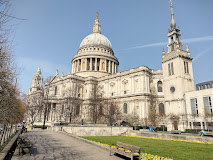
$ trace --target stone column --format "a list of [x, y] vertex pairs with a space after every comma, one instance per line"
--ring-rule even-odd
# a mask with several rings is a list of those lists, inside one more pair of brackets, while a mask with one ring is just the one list
[[90, 71], [92, 71], [92, 58], [90, 58]]
[[149, 76], [147, 74], [147, 84], [146, 82], [147, 88], [147, 93], [150, 93], [150, 89]]
[[[81, 59], [81, 62], [80, 71], [82, 71], [83, 61], [83, 59]], [[79, 59], [79, 61], [80, 61], [80, 60]]]
[[[95, 71], [97, 71], [97, 58], [95, 58]], [[99, 67], [99, 69], [100, 69], [100, 68]]]
[[107, 60], [105, 58], [104, 62], [105, 60], [105, 72], [107, 72]]
[[111, 73], [111, 61], [109, 61], [109, 67], [108, 65], [109, 73]]
[[52, 121], [53, 111], [53, 104], [51, 103], [50, 116], [50, 121]]
[[176, 34], [174, 34], [173, 37], [173, 41], [176, 41]]
[[146, 86], [145, 88], [145, 83], [146, 75], [144, 70], [143, 81], [142, 91], [145, 92]]
[[142, 112], [143, 114], [142, 109], [142, 104], [140, 103], [143, 103], [139, 101], [139, 112], [138, 116], [139, 114], [139, 119], [142, 119], [143, 117]]
[[73, 61], [73, 74], [75, 71], [75, 61]]
[[115, 73], [117, 73], [117, 64], [115, 62], [114, 66], [115, 64]]
[[201, 127], [201, 131], [203, 128], [203, 124], [204, 123], [200, 122]]
[[114, 73], [114, 62], [112, 60], [112, 73]]
[[73, 68], [74, 64], [72, 62], [72, 73], [74, 73], [74, 69]]

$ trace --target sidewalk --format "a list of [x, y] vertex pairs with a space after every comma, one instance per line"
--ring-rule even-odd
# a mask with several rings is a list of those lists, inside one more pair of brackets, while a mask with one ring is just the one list
[[29, 153], [26, 154], [22, 157], [16, 154], [15, 153], [12, 159], [13, 160], [66, 160], [121, 160], [121, 158], [115, 156], [111, 156], [109, 155], [109, 151], [103, 149], [99, 147], [85, 142], [77, 139], [65, 134], [59, 132], [55, 132], [44, 130], [32, 130], [27, 133], [29, 138], [33, 144], [32, 154], [30, 157]]

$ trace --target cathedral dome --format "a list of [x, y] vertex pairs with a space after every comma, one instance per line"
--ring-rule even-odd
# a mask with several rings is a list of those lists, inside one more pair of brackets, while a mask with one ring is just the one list
[[99, 33], [93, 33], [84, 38], [80, 45], [80, 48], [86, 46], [93, 46], [100, 45], [105, 46], [111, 49], [112, 49], [112, 46], [110, 42], [107, 37], [106, 37], [103, 35]]
[[93, 26], [93, 32], [84, 38], [79, 47], [77, 54], [73, 57], [72, 62], [72, 73], [78, 76], [87, 77], [91, 76], [96, 77], [101, 77], [112, 74], [117, 73], [119, 64], [118, 60], [114, 55], [114, 54], [111, 43], [108, 39], [108, 38], [101, 34], [101, 25], [98, 16], [98, 12], [96, 18], [94, 25]]

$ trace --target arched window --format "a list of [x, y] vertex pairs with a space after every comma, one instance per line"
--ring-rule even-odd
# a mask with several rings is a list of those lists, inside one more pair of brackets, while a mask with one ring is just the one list
[[159, 105], [159, 112], [162, 116], [163, 115], [165, 114], [164, 105], [165, 104], [161, 103]]
[[79, 115], [80, 111], [80, 105], [77, 105], [76, 108], [76, 115]]
[[123, 112], [127, 114], [127, 103], [124, 103], [123, 106]]
[[158, 81], [157, 84], [157, 88], [158, 92], [163, 92], [162, 85], [162, 81]]

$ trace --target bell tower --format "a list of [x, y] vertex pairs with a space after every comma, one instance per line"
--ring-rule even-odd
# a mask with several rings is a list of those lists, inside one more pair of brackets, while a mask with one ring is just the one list
[[36, 73], [33, 78], [31, 87], [30, 88], [30, 92], [38, 91], [39, 90], [43, 90], [43, 85], [42, 87], [43, 79], [41, 72], [40, 65]]
[[166, 114], [183, 114], [185, 113], [184, 104], [184, 96], [185, 92], [192, 91], [194, 90], [194, 80], [193, 76], [192, 57], [190, 56], [190, 52], [187, 44], [186, 50], [183, 49], [183, 44], [181, 41], [181, 36], [180, 29], [176, 27], [176, 23], [174, 17], [172, 1], [171, 2], [171, 22], [170, 27], [168, 30], [168, 51], [166, 54], [163, 48], [162, 57], [162, 68], [164, 80], [164, 93], [166, 105]]

